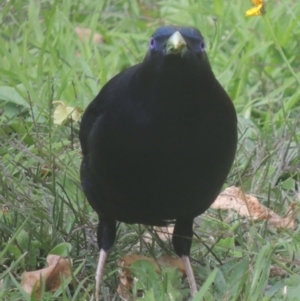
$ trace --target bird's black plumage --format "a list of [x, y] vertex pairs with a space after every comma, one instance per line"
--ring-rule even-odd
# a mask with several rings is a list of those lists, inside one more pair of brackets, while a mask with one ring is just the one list
[[112, 247], [115, 237], [115, 221], [153, 225], [164, 225], [171, 222], [176, 223], [173, 238], [174, 249], [179, 256], [189, 255], [191, 243], [193, 218], [202, 213], [209, 207], [218, 194], [229, 172], [235, 155], [237, 140], [237, 123], [235, 110], [230, 99], [213, 74], [205, 50], [204, 38], [196, 28], [168, 26], [159, 28], [152, 36], [148, 52], [143, 62], [122, 72], [110, 80], [90, 104], [83, 115], [80, 130], [80, 139], [83, 155], [81, 167], [81, 184], [90, 204], [99, 215], [98, 240], [99, 248], [107, 251]]

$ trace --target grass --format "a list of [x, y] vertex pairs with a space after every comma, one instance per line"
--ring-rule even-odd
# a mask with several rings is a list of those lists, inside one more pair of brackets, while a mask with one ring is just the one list
[[[96, 215], [89, 206], [80, 188], [78, 171], [81, 158], [78, 136], [79, 124], [75, 122], [54, 126], [53, 121], [53, 100], [63, 100], [68, 106], [84, 108], [112, 76], [143, 59], [148, 47], [148, 40], [155, 28], [163, 24], [183, 24], [198, 27], [206, 38], [210, 61], [216, 75], [233, 100], [239, 117], [239, 146], [235, 162], [225, 187], [231, 185], [242, 187], [245, 192], [256, 195], [261, 202], [283, 217], [291, 202], [299, 202], [299, 164], [300, 69], [299, 65], [300, 5], [297, 0], [267, 1], [267, 16], [245, 18], [244, 13], [251, 5], [250, 1], [196, 1], [192, 0], [140, 1], [16, 0], [9, 0], [0, 4], [0, 185], [0, 300], [37, 300], [25, 294], [20, 285], [20, 276], [26, 270], [34, 270], [44, 267], [46, 256], [53, 251], [70, 256], [73, 260], [73, 285], [67, 286], [71, 279], [66, 280], [62, 289], [54, 293], [43, 293], [42, 300], [90, 300], [94, 289], [94, 276], [98, 251], [95, 237]], [[243, 301], [270, 300], [299, 300], [300, 288], [300, 229], [298, 225], [294, 230], [274, 229], [266, 222], [255, 222], [243, 219], [234, 214], [210, 210], [200, 218], [200, 226], [195, 225], [195, 232], [199, 236], [194, 238], [191, 255], [197, 282], [203, 286], [194, 300], [239, 300]], [[145, 228], [134, 225], [121, 224], [118, 229], [117, 242], [108, 259], [104, 281], [103, 300], [120, 300], [115, 293], [118, 285], [117, 261], [120, 256], [135, 251], [151, 256], [174, 253], [168, 241], [136, 247]], [[175, 270], [165, 272], [164, 279], [170, 277], [171, 284], [156, 286], [148, 284], [165, 280], [155, 276], [146, 278], [143, 284], [147, 293], [144, 300], [158, 300], [156, 296], [163, 296], [161, 300], [184, 300], [187, 283], [180, 284]], [[102, 35], [105, 43], [94, 43], [92, 39], [80, 40], [75, 32], [76, 26], [87, 28]], [[282, 275], [277, 276], [269, 271], [275, 267], [281, 268]], [[300, 217], [298, 208], [296, 219]]]

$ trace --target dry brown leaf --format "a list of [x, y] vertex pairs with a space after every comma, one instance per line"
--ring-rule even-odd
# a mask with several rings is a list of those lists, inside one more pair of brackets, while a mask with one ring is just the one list
[[243, 191], [236, 187], [232, 186], [233, 187], [228, 187], [225, 191], [220, 194], [211, 206], [211, 208], [215, 209], [228, 210], [230, 209], [235, 211], [241, 216], [251, 218], [255, 220], [268, 220], [270, 224], [275, 227], [282, 228], [286, 228], [293, 229], [295, 226], [294, 213], [295, 203], [291, 204], [288, 210], [285, 218], [278, 215], [270, 209], [259, 203], [258, 199], [253, 196], [244, 194]]
[[[79, 27], [75, 27], [75, 31], [78, 36], [80, 40], [84, 41], [88, 41], [90, 38], [92, 34], [92, 30], [88, 28]], [[93, 38], [93, 42], [96, 43], [102, 43], [104, 42], [104, 38], [98, 33], [94, 33]]]
[[[174, 226], [170, 226], [168, 227], [154, 227], [154, 229], [159, 238], [163, 241], [171, 240], [174, 229]], [[147, 243], [151, 243], [153, 239], [152, 235], [149, 233], [147, 233], [143, 235], [143, 241]], [[139, 246], [139, 242], [137, 245]]]
[[157, 260], [147, 257], [143, 255], [135, 254], [129, 254], [131, 255], [126, 255], [122, 257], [118, 260], [118, 265], [120, 269], [119, 273], [120, 283], [117, 291], [119, 295], [127, 300], [131, 300], [130, 295], [133, 279], [129, 267], [135, 262], [139, 260], [145, 260], [149, 262], [154, 266], [157, 273], [160, 274], [161, 272], [161, 266], [165, 267], [167, 266], [176, 268], [180, 270], [184, 277], [186, 277], [186, 271], [183, 262], [181, 258], [175, 258], [168, 256], [161, 256], [157, 258]]
[[122, 257], [118, 260], [118, 266], [121, 268], [129, 268], [132, 264], [138, 260], [145, 260], [153, 264], [157, 273], [160, 274], [161, 272], [160, 266], [166, 266], [175, 267], [179, 269], [185, 277], [186, 274], [183, 262], [181, 258], [176, 258], [169, 256], [161, 256], [156, 259], [147, 257], [143, 255], [137, 254], [129, 254], [131, 255], [126, 255]]
[[68, 277], [71, 275], [71, 270], [70, 265], [68, 260], [61, 257], [57, 255], [48, 255], [47, 259], [48, 267], [40, 270], [28, 272], [24, 272], [22, 276], [21, 282], [22, 288], [30, 295], [34, 289], [35, 290], [38, 298], [40, 295], [40, 289], [41, 285], [40, 280], [45, 281], [45, 285], [46, 291], [56, 291], [60, 287], [61, 281], [61, 275]]
[[171, 239], [172, 237], [172, 235], [174, 231], [174, 226], [169, 226], [167, 227], [154, 227], [155, 230], [157, 234], [162, 241], [166, 241]]
[[271, 265], [270, 270], [270, 277], [283, 277], [287, 275], [287, 272], [280, 267], [275, 265]]
[[2, 205], [0, 209], [0, 212], [3, 213], [9, 213], [9, 210], [7, 206], [6, 205]]
[[164, 266], [174, 267], [178, 269], [183, 275], [183, 277], [186, 277], [186, 271], [183, 262], [181, 258], [177, 258], [169, 256], [161, 256], [157, 258], [159, 265]]

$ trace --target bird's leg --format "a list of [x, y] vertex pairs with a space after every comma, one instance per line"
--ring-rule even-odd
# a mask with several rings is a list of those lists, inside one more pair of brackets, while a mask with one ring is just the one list
[[187, 276], [188, 282], [190, 287], [191, 295], [194, 298], [198, 291], [194, 275], [190, 262], [189, 256], [182, 255], [181, 257], [183, 261]]
[[100, 289], [104, 267], [107, 256], [107, 252], [103, 249], [100, 250], [100, 254], [99, 256], [97, 268], [95, 276], [96, 284], [95, 293], [95, 297], [96, 301], [99, 301]]
[[113, 245], [116, 235], [116, 222], [114, 219], [107, 217], [100, 217], [99, 215], [99, 222], [97, 232], [97, 240], [100, 251], [100, 253], [96, 272], [95, 279], [96, 280], [95, 297], [96, 301], [99, 301], [100, 290], [102, 279], [103, 272], [105, 263], [107, 256], [108, 251], [110, 250]]
[[172, 240], [175, 251], [182, 259], [185, 267], [189, 285], [190, 287], [192, 298], [196, 295], [197, 291], [197, 287], [193, 271], [191, 266], [189, 257], [192, 240], [193, 232], [192, 225], [193, 227], [193, 218], [185, 220], [178, 220], [176, 221]]

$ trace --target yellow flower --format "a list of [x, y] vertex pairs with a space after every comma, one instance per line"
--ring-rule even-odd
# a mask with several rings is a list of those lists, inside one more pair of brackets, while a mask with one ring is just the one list
[[261, 14], [265, 13], [265, 9], [264, 5], [263, 0], [251, 0], [251, 1], [255, 7], [253, 7], [246, 11], [245, 16], [254, 16], [263, 15]]
[[263, 5], [263, 1], [261, 0], [252, 0], [250, 1], [254, 4], [253, 5], [257, 6], [261, 4], [262, 5]]

